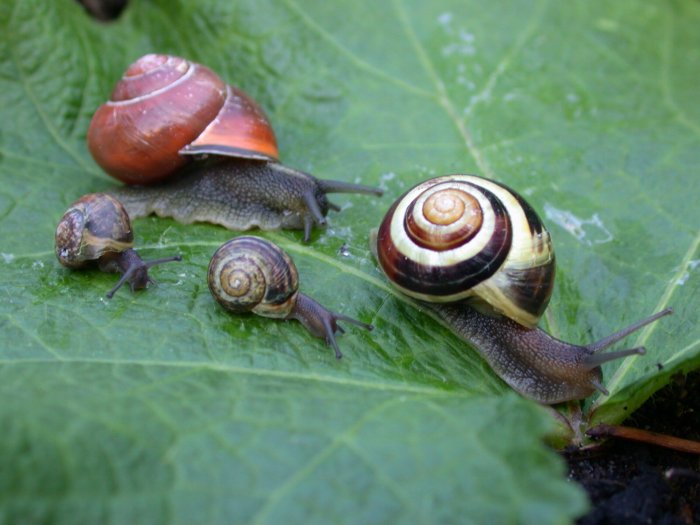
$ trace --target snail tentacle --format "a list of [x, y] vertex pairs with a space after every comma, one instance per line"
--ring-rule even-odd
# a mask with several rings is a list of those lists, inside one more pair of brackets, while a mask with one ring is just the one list
[[312, 334], [325, 340], [327, 344], [334, 349], [336, 358], [340, 359], [343, 355], [338, 346], [335, 335], [336, 332], [344, 333], [344, 329], [338, 324], [338, 321], [345, 321], [370, 331], [373, 329], [373, 326], [359, 321], [347, 316], [333, 312], [329, 310], [308, 296], [300, 293], [297, 298], [296, 306], [287, 318], [299, 320]]
[[645, 353], [643, 346], [604, 354], [598, 353], [635, 331], [669, 313], [670, 309], [659, 312], [597, 342], [584, 346], [567, 343], [551, 336], [536, 326], [549, 301], [553, 287], [555, 272], [555, 258], [549, 234], [534, 210], [519, 194], [504, 185], [478, 177], [465, 175], [452, 175], [428, 180], [412, 188], [392, 205], [371, 242], [371, 248], [381, 268], [395, 287], [408, 295], [425, 303], [484, 358], [499, 377], [521, 394], [542, 403], [550, 404], [588, 397], [597, 390], [608, 394], [602, 383], [601, 364], [612, 360]]
[[[269, 120], [260, 105], [241, 90], [228, 84], [207, 67], [176, 56], [150, 54], [142, 57], [130, 66], [115, 87], [110, 100], [96, 110], [88, 131], [88, 147], [96, 162], [110, 175], [135, 188], [115, 189], [111, 193], [123, 199], [131, 217], [139, 217], [153, 213], [185, 223], [210, 222], [234, 230], [246, 230], [257, 227], [267, 230], [283, 228], [304, 230], [304, 239], [309, 240], [309, 223], [305, 216], [310, 214], [316, 225], [325, 226], [328, 209], [340, 210], [337, 206], [327, 202], [326, 192], [345, 192], [380, 195], [383, 191], [368, 186], [330, 181], [320, 181], [307, 173], [280, 164], [276, 137]], [[217, 168], [211, 168], [214, 163], [202, 159], [219, 160]]]
[[638, 321], [594, 343], [585, 346], [591, 353], [595, 354], [607, 348], [636, 331], [660, 318], [673, 313], [673, 309], [669, 307]]
[[57, 258], [62, 265], [75, 269], [96, 265], [104, 272], [116, 272], [122, 274], [118, 282], [106, 295], [110, 299], [125, 282], [129, 281], [132, 291], [145, 288], [153, 281], [148, 274], [148, 269], [154, 265], [181, 260], [181, 255], [144, 262], [133, 248], [133, 234], [128, 213], [122, 204], [112, 196], [102, 193], [84, 195], [70, 207], [57, 226], [55, 246]]
[[256, 237], [244, 236], [230, 240], [217, 249], [210, 262], [208, 274], [208, 282], [211, 293], [219, 304], [225, 308], [236, 313], [251, 312], [261, 316], [282, 319], [295, 319], [301, 322], [313, 336], [322, 338], [334, 349], [336, 357], [343, 357], [335, 338], [335, 332], [344, 330], [336, 322], [346, 321], [367, 329], [372, 327], [344, 315], [332, 312], [314, 300], [298, 291], [298, 272], [291, 258], [280, 248], [269, 241]]
[[379, 188], [361, 184], [351, 183], [336, 180], [318, 179], [319, 185], [323, 193], [341, 193], [364, 194], [379, 196], [383, 195], [383, 190]]

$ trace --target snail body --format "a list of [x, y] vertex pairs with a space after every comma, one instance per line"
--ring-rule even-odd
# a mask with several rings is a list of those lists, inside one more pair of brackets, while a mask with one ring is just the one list
[[308, 296], [298, 291], [299, 281], [298, 272], [294, 263], [287, 253], [273, 243], [257, 237], [243, 236], [230, 240], [219, 247], [212, 257], [208, 271], [208, 285], [215, 300], [225, 309], [238, 314], [250, 312], [261, 316], [282, 319], [297, 319], [315, 336], [325, 339], [326, 343], [334, 349], [337, 359], [342, 357], [334, 333], [345, 331], [337, 323], [342, 320], [371, 331], [372, 326], [341, 314], [330, 311]]
[[178, 256], [144, 262], [133, 249], [133, 234], [129, 217], [121, 203], [112, 196], [102, 193], [94, 193], [83, 196], [71, 205], [58, 223], [55, 238], [55, 254], [62, 265], [72, 269], [81, 269], [95, 265], [103, 272], [118, 272], [123, 275], [118, 282], [107, 294], [108, 299], [127, 281], [133, 290], [146, 288], [152, 281], [147, 270], [154, 265], [182, 259]]
[[452, 175], [428, 180], [411, 189], [393, 204], [371, 242], [371, 246], [384, 273], [399, 290], [419, 300], [438, 314], [450, 328], [473, 347], [505, 382], [524, 396], [546, 404], [551, 404], [588, 397], [597, 390], [608, 394], [602, 384], [601, 364], [611, 360], [645, 353], [643, 347], [602, 354], [598, 353], [641, 327], [669, 313], [670, 309], [662, 311], [593, 344], [575, 345], [554, 338], [536, 326], [549, 301], [553, 287], [555, 259], [550, 236], [537, 214], [521, 196], [508, 187], [483, 178], [465, 175]]
[[[381, 195], [381, 190], [363, 185], [317, 179], [311, 175], [280, 164], [275, 134], [262, 108], [240, 89], [227, 84], [209, 68], [180, 57], [150, 54], [142, 57], [130, 66], [114, 89], [110, 101], [97, 108], [88, 131], [88, 147], [96, 162], [110, 175], [129, 185], [145, 185], [149, 188], [123, 188], [112, 191], [122, 201], [132, 219], [151, 213], [172, 217], [181, 222], [212, 222], [237, 231], [254, 227], [303, 229], [307, 241], [314, 224], [324, 225], [328, 209], [340, 209], [327, 201], [326, 193], [341, 192]], [[206, 156], [215, 162], [189, 163], [194, 156]], [[180, 194], [191, 191], [186, 203], [181, 202]], [[250, 213], [244, 216], [237, 206], [242, 203]]]

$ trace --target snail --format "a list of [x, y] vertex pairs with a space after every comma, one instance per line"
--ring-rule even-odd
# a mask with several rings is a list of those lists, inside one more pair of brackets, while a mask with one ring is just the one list
[[[308, 242], [314, 224], [325, 225], [329, 208], [339, 212], [339, 207], [328, 200], [327, 193], [355, 193], [381, 195], [382, 190], [369, 186], [329, 180], [320, 180], [307, 173], [280, 164], [275, 135], [266, 115], [258, 104], [241, 90], [226, 83], [207, 67], [176, 56], [149, 54], [140, 58], [129, 67], [114, 89], [110, 100], [97, 109], [91, 121], [87, 136], [88, 147], [95, 161], [110, 175], [130, 185], [149, 185], [145, 187], [116, 189], [110, 192], [121, 200], [132, 219], [153, 213], [185, 223], [208, 222], [222, 225], [233, 230], [245, 230], [256, 227], [266, 230], [283, 228], [304, 230], [304, 241]], [[193, 156], [212, 157], [206, 162], [189, 163]]]
[[595, 343], [584, 345], [569, 344], [554, 338], [536, 326], [550, 299], [555, 277], [555, 258], [549, 233], [531, 206], [518, 194], [506, 186], [477, 176], [451, 175], [432, 179], [419, 184], [400, 197], [391, 207], [369, 243], [381, 269], [397, 289], [429, 306], [454, 331], [474, 348], [507, 384], [524, 396], [545, 404], [550, 404], [586, 398], [597, 391], [608, 394], [602, 383], [601, 363], [646, 352], [642, 347], [603, 354], [599, 353], [631, 333], [669, 313], [671, 309], [661, 311]]
[[72, 269], [78, 269], [96, 265], [101, 271], [122, 273], [118, 283], [106, 294], [109, 299], [126, 281], [133, 290], [146, 288], [153, 281], [148, 274], [148, 269], [154, 265], [181, 260], [181, 255], [144, 262], [133, 249], [133, 234], [128, 214], [120, 202], [112, 196], [102, 193], [92, 193], [82, 197], [72, 204], [58, 223], [55, 236], [55, 254], [62, 265]]
[[208, 285], [215, 300], [226, 309], [235, 313], [244, 313], [251, 312], [261, 316], [282, 319], [295, 319], [301, 322], [314, 336], [322, 338], [333, 348], [338, 359], [342, 357], [335, 338], [336, 331], [345, 332], [337, 321], [344, 321], [369, 330], [374, 327], [344, 315], [330, 311], [308, 296], [298, 291], [298, 272], [292, 259], [278, 246], [261, 238], [250, 236], [242, 236], [228, 241], [218, 248], [211, 259], [208, 271]]

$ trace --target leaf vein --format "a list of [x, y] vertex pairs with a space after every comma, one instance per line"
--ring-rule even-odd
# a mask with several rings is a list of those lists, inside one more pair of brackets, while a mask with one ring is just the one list
[[87, 171], [92, 171], [90, 166], [85, 162], [81, 156], [71, 149], [61, 136], [61, 134], [56, 128], [42, 107], [28, 80], [24, 71], [21, 66], [21, 61], [18, 59], [14, 44], [8, 40], [8, 47], [10, 51], [11, 59], [18, 74], [19, 83], [20, 83], [29, 100], [46, 128], [46, 129], [57, 145], [71, 157], [77, 164]]
[[222, 363], [218, 363], [191, 361], [163, 361], [128, 359], [120, 360], [104, 358], [89, 358], [57, 357], [56, 359], [40, 358], [24, 358], [18, 359], [0, 358], [0, 366], [42, 365], [53, 366], [58, 362], [64, 364], [69, 363], [88, 364], [113, 366], [169, 367], [237, 374], [264, 377], [272, 377], [296, 381], [311, 381], [348, 387], [378, 391], [412, 393], [435, 396], [469, 396], [469, 392], [453, 390], [442, 390], [427, 386], [418, 386], [407, 384], [379, 382], [357, 379], [341, 376], [325, 376], [313, 373], [302, 373], [260, 368], [249, 368]]
[[661, 73], [659, 76], [665, 105], [671, 110], [676, 120], [693, 132], [696, 136], [700, 137], [700, 125], [688, 118], [678, 105], [675, 99], [671, 85], [670, 73], [672, 57], [672, 45], [675, 29], [673, 14], [670, 10], [665, 27], [665, 37], [661, 43]]
[[275, 490], [271, 492], [270, 496], [250, 522], [255, 524], [267, 523], [267, 517], [277, 503], [291, 490], [298, 485], [337, 450], [348, 442], [350, 436], [355, 433], [365, 424], [375, 418], [389, 406], [399, 402], [399, 398], [390, 398], [374, 406], [348, 425], [340, 432], [322, 449], [310, 459]]
[[292, 0], [283, 0], [287, 7], [292, 11], [311, 29], [323, 39], [333, 46], [337, 51], [348, 59], [348, 61], [358, 68], [375, 76], [389, 81], [407, 91], [428, 98], [434, 98], [433, 94], [419, 88], [399, 78], [389, 74], [385, 71], [375, 66], [358, 56], [341, 43], [331, 34], [318, 24], [303, 10]]
[[400, 0], [393, 0], [393, 4], [400, 22], [409, 41], [416, 52], [426, 72], [431, 79], [435, 89], [438, 102], [455, 126], [468, 152], [472, 157], [482, 174], [490, 178], [496, 178], [494, 173], [482, 152], [478, 147], [471, 133], [467, 128], [465, 122], [458, 117], [456, 109], [448, 94], [443, 81], [439, 76], [428, 54], [416, 35], [406, 12]]
[[[675, 275], [670, 279], [664, 292], [660, 298], [653, 312], [661, 311], [668, 306], [674, 293], [679, 289], [678, 281], [685, 272], [689, 271], [689, 267], [700, 245], [700, 229], [690, 244], [683, 258]], [[633, 357], [625, 360], [614, 373], [607, 385], [608, 390], [612, 393], [616, 390], [624, 378], [630, 371], [638, 357]], [[641, 331], [634, 345], [643, 347], [659, 324], [653, 323]], [[594, 411], [603, 402], [596, 401], [593, 407]]]

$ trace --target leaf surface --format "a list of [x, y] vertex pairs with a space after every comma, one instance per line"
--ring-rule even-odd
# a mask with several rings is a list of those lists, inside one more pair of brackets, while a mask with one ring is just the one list
[[[699, 288], [700, 107], [697, 103], [697, 72], [700, 65], [700, 5], [691, 1], [643, 5], [636, 2], [462, 2], [223, 2], [134, 2], [116, 24], [93, 23], [74, 2], [10, 1], [0, 4], [0, 162], [1, 300], [0, 395], [1, 457], [8, 458], [0, 472], [0, 523], [402, 523], [564, 523], [586, 508], [581, 493], [564, 479], [562, 463], [540, 440], [555, 429], [551, 413], [512, 394], [479, 357], [419, 306], [395, 292], [375, 267], [367, 247], [367, 231], [378, 224], [393, 199], [424, 178], [451, 173], [477, 173], [504, 182], [524, 194], [549, 226], [557, 251], [559, 281], [543, 325], [561, 339], [587, 343], [670, 304], [676, 313], [630, 338], [628, 346], [645, 344], [649, 354], [603, 368], [611, 396], [594, 398], [587, 406], [596, 421], [619, 422], [679, 371], [695, 369], [700, 361]], [[342, 361], [297, 323], [228, 314], [214, 304], [205, 281], [209, 257], [232, 233], [211, 225], [180, 225], [168, 219], [147, 218], [134, 221], [137, 249], [146, 259], [181, 253], [185, 261], [152, 269], [157, 285], [144, 292], [121, 291], [109, 302], [103, 295], [115, 283], [115, 275], [69, 271], [58, 264], [52, 251], [56, 222], [74, 199], [115, 184], [92, 162], [84, 141], [90, 118], [127, 65], [147, 51], [177, 54], [204, 63], [258, 99], [274, 124], [284, 163], [322, 177], [382, 186], [385, 197], [335, 196], [343, 210], [305, 246], [298, 231], [260, 233], [287, 250], [299, 266], [301, 290], [330, 308], [376, 325], [370, 334], [352, 327], [338, 341], [346, 357]]]

